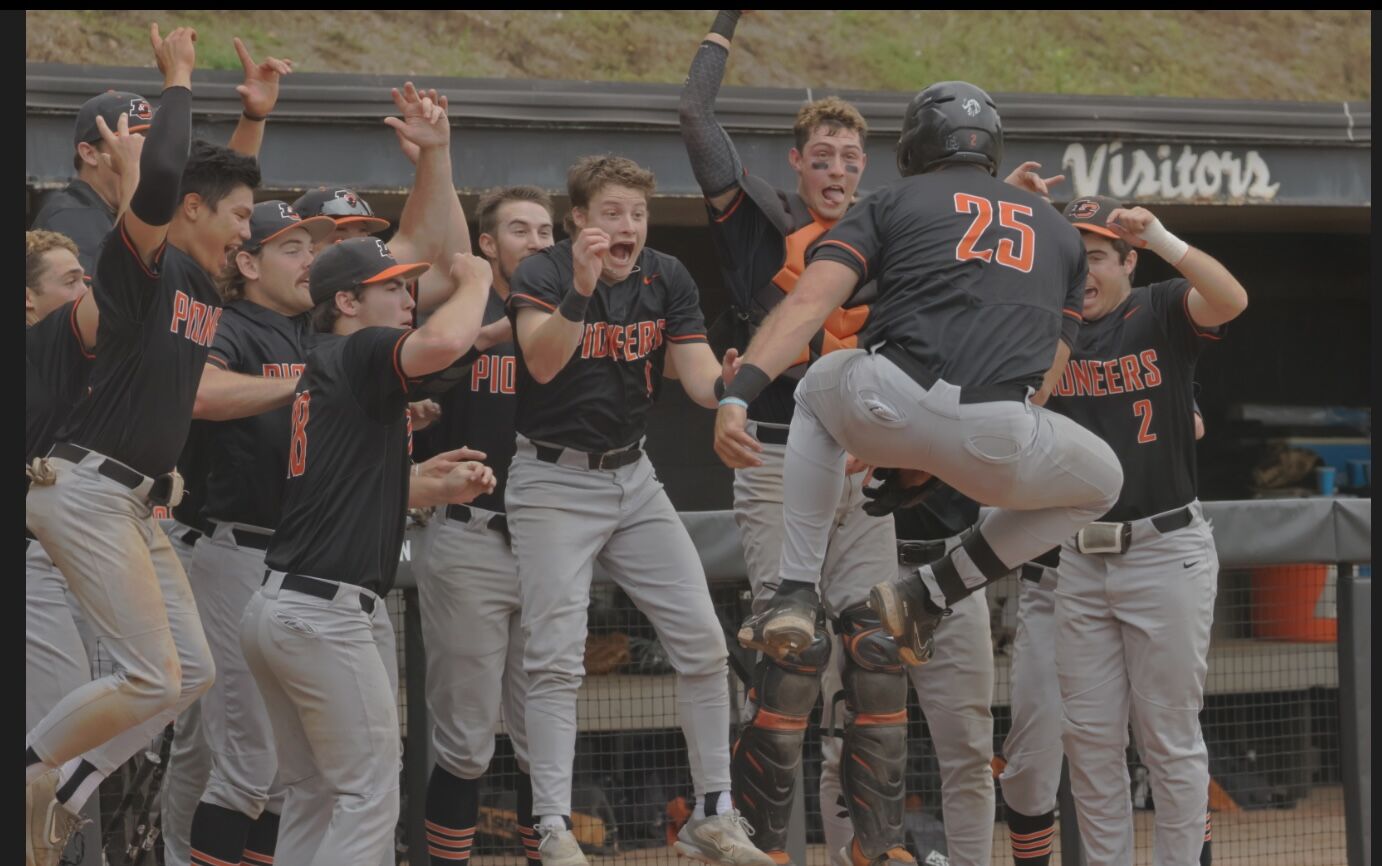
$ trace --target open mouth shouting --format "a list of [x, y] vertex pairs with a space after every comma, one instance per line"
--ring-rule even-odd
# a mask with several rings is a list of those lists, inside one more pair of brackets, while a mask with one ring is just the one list
[[611, 244], [606, 255], [606, 265], [612, 269], [619, 270], [632, 265], [636, 246], [634, 242], [617, 242]]
[[833, 184], [826, 187], [822, 190], [822, 198], [829, 204], [833, 206], [838, 206], [846, 203], [846, 192], [843, 186], [838, 184]]

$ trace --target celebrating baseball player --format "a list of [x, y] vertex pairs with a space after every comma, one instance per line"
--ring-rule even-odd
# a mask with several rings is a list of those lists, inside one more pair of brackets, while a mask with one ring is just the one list
[[518, 829], [528, 860], [538, 860], [524, 714], [527, 677], [524, 671], [518, 566], [510, 543], [503, 496], [514, 445], [514, 416], [517, 401], [515, 348], [505, 306], [518, 262], [552, 245], [552, 210], [548, 195], [534, 186], [513, 186], [489, 191], [477, 204], [478, 244], [493, 271], [493, 285], [471, 363], [459, 371], [464, 379], [440, 398], [442, 417], [420, 440], [436, 452], [467, 445], [484, 452], [496, 479], [495, 490], [477, 497], [471, 504], [440, 507], [429, 522], [416, 554], [422, 630], [427, 658], [427, 696], [433, 751], [437, 758], [429, 780], [426, 809], [429, 852], [433, 866], [469, 860], [479, 814], [480, 780], [491, 760], [501, 708], [519, 768], [516, 784]]
[[520, 576], [528, 694], [526, 717], [535, 815], [539, 817], [543, 866], [571, 866], [587, 862], [569, 826], [577, 693], [581, 681], [592, 568], [597, 558], [653, 625], [677, 675], [678, 708], [690, 758], [696, 801], [692, 818], [681, 830], [676, 847], [687, 856], [727, 866], [770, 866], [772, 861], [753, 847], [732, 804], [729, 767], [727, 653], [698, 554], [641, 448], [647, 413], [667, 368], [700, 405], [715, 405], [714, 383], [727, 373], [708, 348], [696, 286], [680, 261], [645, 246], [653, 173], [622, 157], [585, 157], [568, 171], [571, 238], [523, 260], [514, 274], [509, 303], [518, 345], [517, 443], [504, 499]]
[[26, 783], [45, 780], [29, 792], [32, 809], [52, 794], [72, 809], [95, 789], [102, 769], [78, 756], [119, 735], [127, 758], [210, 685], [214, 670], [183, 570], [151, 515], [153, 505], [176, 505], [183, 485], [173, 466], [186, 434], [202, 369], [221, 311], [211, 275], [225, 267], [227, 253], [246, 236], [258, 168], [253, 159], [204, 142], [190, 143], [190, 76], [195, 60], [194, 31], [180, 27], [163, 40], [153, 24], [150, 37], [165, 84], [160, 110], [141, 152], [138, 186], [98, 260], [93, 297], [100, 314], [97, 355], [90, 374], [90, 392], [60, 429], [47, 458], [35, 465], [34, 484], [27, 498], [28, 524], [56, 563], [116, 669], [69, 694], [29, 732], [26, 744]]
[[279, 778], [287, 788], [274, 859], [297, 864], [379, 863], [390, 857], [399, 810], [399, 727], [395, 701], [398, 674], [393, 628], [383, 602], [397, 572], [407, 507], [464, 502], [493, 487], [493, 473], [471, 460], [478, 452], [451, 452], [427, 463], [438, 471], [415, 471], [410, 483], [408, 396], [417, 379], [448, 367], [469, 348], [478, 332], [490, 281], [488, 265], [475, 257], [457, 256], [451, 266], [454, 294], [416, 331], [410, 328], [414, 303], [405, 285], [429, 266], [425, 263], [397, 263], [377, 238], [346, 240], [325, 250], [311, 265], [312, 322], [316, 331], [292, 405], [284, 496], [279, 521], [268, 547], [263, 585], [246, 607], [240, 638], [246, 662], [264, 699], [277, 748]]
[[1003, 184], [994, 177], [1001, 159], [1002, 131], [997, 110], [984, 90], [963, 82], [945, 82], [923, 89], [907, 108], [897, 156], [902, 178], [851, 210], [816, 248], [796, 289], [764, 322], [721, 401], [716, 427], [716, 451], [731, 467], [757, 465], [761, 445], [745, 431], [747, 403], [787, 366], [833, 308], [864, 279], [877, 274], [880, 291], [858, 349], [835, 352], [815, 364], [799, 386], [784, 470], [785, 534], [780, 586], [763, 619], [764, 641], [795, 652], [811, 643], [819, 599], [817, 588], [847, 450], [865, 463], [930, 472], [972, 499], [999, 506], [963, 544], [934, 564], [874, 588], [871, 603], [908, 664], [924, 663], [945, 609], [1081, 528], [1115, 502], [1122, 479], [1116, 457], [1100, 439], [1071, 421], [1031, 405], [1029, 398], [1054, 380], [1073, 342], [1086, 277], [1077, 235], [1033, 193]]
[[[1133, 856], [1133, 829], [1125, 752], [1130, 720], [1139, 754], [1149, 771], [1156, 804], [1155, 863], [1196, 863], [1207, 841], [1208, 756], [1199, 723], [1219, 565], [1210, 527], [1197, 500], [1192, 383], [1195, 363], [1205, 343], [1221, 339], [1222, 327], [1243, 313], [1249, 299], [1243, 287], [1215, 258], [1172, 235], [1150, 211], [1098, 196], [1072, 200], [1063, 213], [1083, 236], [1089, 266], [1082, 307], [1084, 319], [1070, 362], [1051, 393], [1050, 408], [1098, 433], [1117, 453], [1126, 480], [1120, 497], [1099, 519], [1063, 542], [1055, 594], [1055, 652], [1064, 717], [1063, 738], [1084, 849], [1091, 863], [1131, 864]], [[1180, 278], [1133, 288], [1132, 278], [1141, 250], [1153, 252], [1178, 269]]]

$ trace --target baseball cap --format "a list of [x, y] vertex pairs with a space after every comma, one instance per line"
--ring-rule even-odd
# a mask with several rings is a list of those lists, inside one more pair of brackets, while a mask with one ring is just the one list
[[1124, 206], [1118, 200], [1103, 196], [1086, 196], [1071, 201], [1064, 210], [1063, 214], [1067, 220], [1080, 230], [1087, 231], [1115, 240], [1121, 237], [1107, 226], [1108, 216], [1115, 210]]
[[375, 216], [368, 203], [351, 189], [319, 187], [303, 194], [292, 205], [304, 218], [314, 216], [326, 216], [331, 218], [339, 225], [358, 223], [364, 225], [367, 231], [372, 234], [386, 230], [391, 226], [388, 220]]
[[320, 216], [303, 219], [290, 204], [278, 200], [270, 200], [255, 204], [250, 221], [250, 238], [242, 244], [241, 250], [255, 254], [266, 244], [293, 228], [306, 228], [314, 243], [329, 235], [334, 229], [334, 222], [328, 218]]
[[331, 298], [341, 291], [348, 291], [358, 286], [378, 284], [396, 278], [411, 280], [428, 270], [430, 265], [426, 263], [414, 263], [400, 264], [395, 260], [382, 240], [375, 238], [352, 238], [330, 246], [314, 259], [310, 272], [310, 291], [313, 302], [318, 303]]
[[154, 111], [149, 102], [142, 96], [129, 92], [110, 90], [86, 101], [78, 111], [74, 132], [74, 147], [82, 142], [97, 143], [102, 140], [96, 121], [97, 117], [103, 117], [112, 132], [118, 128], [119, 117], [123, 114], [129, 114], [129, 132], [146, 131], [150, 126]]

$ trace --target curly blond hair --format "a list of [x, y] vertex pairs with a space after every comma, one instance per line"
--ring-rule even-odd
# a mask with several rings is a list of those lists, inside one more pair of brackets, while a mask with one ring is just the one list
[[797, 150], [804, 148], [812, 133], [821, 126], [826, 127], [827, 135], [833, 135], [842, 130], [850, 130], [857, 133], [862, 144], [868, 133], [868, 126], [861, 113], [850, 103], [836, 96], [829, 96], [806, 104], [798, 112], [793, 128]]
[[57, 249], [66, 249], [75, 256], [79, 255], [78, 247], [70, 238], [61, 233], [47, 230], [26, 231], [26, 287], [36, 288], [44, 270], [43, 256], [48, 252]]

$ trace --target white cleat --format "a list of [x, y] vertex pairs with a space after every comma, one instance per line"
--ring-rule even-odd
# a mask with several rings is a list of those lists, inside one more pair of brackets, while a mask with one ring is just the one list
[[537, 825], [535, 829], [540, 837], [538, 850], [543, 866], [588, 866], [588, 861], [573, 833], [567, 829]]
[[753, 834], [752, 828], [736, 809], [727, 813], [689, 820], [681, 829], [674, 845], [678, 853], [691, 859], [717, 866], [777, 866], [776, 862], [767, 854], [755, 847], [748, 837]]

